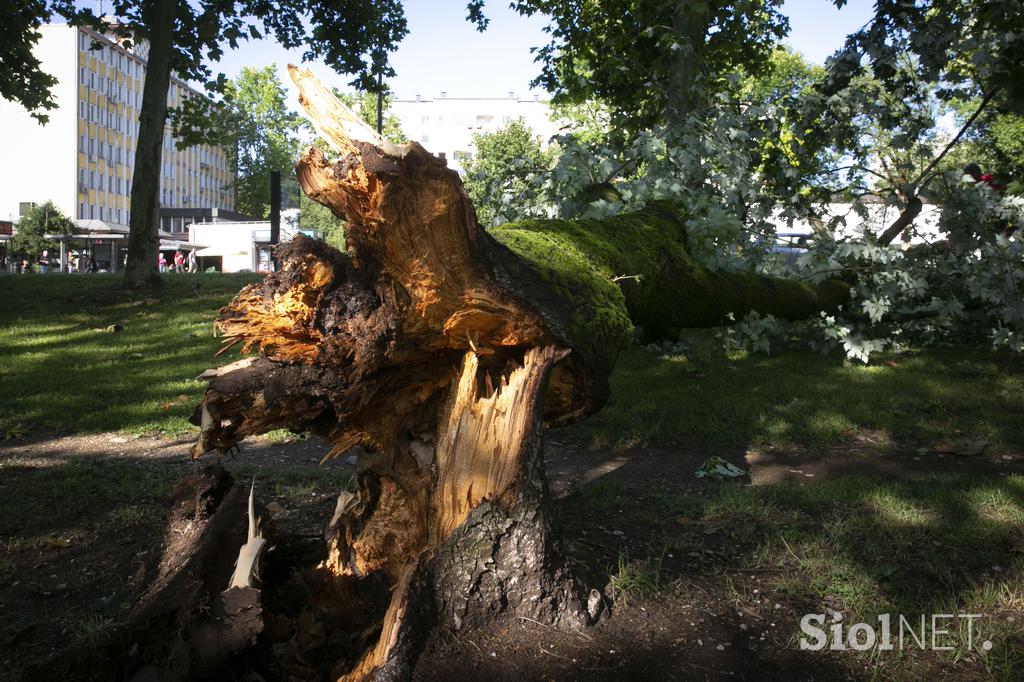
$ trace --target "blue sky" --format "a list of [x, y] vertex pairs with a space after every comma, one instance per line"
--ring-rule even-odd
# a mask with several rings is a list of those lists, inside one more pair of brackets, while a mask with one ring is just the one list
[[[450, 96], [506, 96], [510, 91], [522, 96], [531, 93], [529, 83], [539, 72], [529, 48], [546, 44], [545, 19], [523, 17], [510, 10], [505, 2], [490, 0], [485, 9], [491, 25], [482, 35], [465, 20], [465, 0], [407, 0], [404, 4], [410, 31], [391, 60], [398, 75], [389, 83], [400, 98], [411, 98], [418, 94], [435, 97], [443, 90]], [[863, 25], [872, 15], [873, 3], [869, 0], [852, 0], [840, 11], [829, 0], [788, 0], [782, 10], [790, 17], [791, 32], [787, 43], [811, 60], [820, 63], [841, 45], [846, 35]], [[244, 65], [261, 66], [277, 63], [281, 79], [290, 85], [285, 69], [287, 62], [299, 63], [301, 51], [288, 52], [268, 40], [245, 44], [222, 59], [218, 68], [233, 77]], [[347, 80], [328, 71], [326, 67], [313, 65], [314, 71], [329, 84], [344, 88]]]

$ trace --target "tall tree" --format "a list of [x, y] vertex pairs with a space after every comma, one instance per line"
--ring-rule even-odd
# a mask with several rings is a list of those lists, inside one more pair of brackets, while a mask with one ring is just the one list
[[272, 171], [281, 171], [290, 175], [299, 154], [299, 118], [286, 105], [286, 92], [272, 65], [263, 68], [243, 67], [239, 75], [225, 84], [223, 105], [231, 112], [223, 120], [229, 123], [230, 129], [224, 131], [223, 138], [233, 151], [237, 173], [236, 182], [239, 212], [265, 219], [270, 209], [270, 176]]
[[[370, 90], [374, 83], [373, 74], [392, 75], [386, 56], [407, 31], [400, 0], [243, 0], [237, 3], [220, 0], [112, 0], [105, 14], [116, 17], [117, 25], [108, 25], [99, 14], [72, 0], [32, 1], [26, 10], [7, 15], [4, 28], [19, 35], [16, 46], [0, 48], [4, 68], [1, 95], [19, 100], [38, 114], [53, 106], [44, 75], [39, 76], [39, 63], [24, 46], [37, 43], [39, 26], [58, 15], [73, 24], [86, 25], [116, 35], [120, 41], [149, 41], [147, 76], [144, 84], [132, 187], [129, 250], [124, 282], [131, 286], [150, 286], [159, 282], [156, 263], [161, 145], [168, 113], [167, 92], [172, 72], [184, 80], [203, 82], [213, 92], [221, 90], [227, 80], [208, 64], [222, 57], [225, 47], [234, 48], [247, 39], [273, 38], [285, 48], [304, 48], [304, 61], [322, 60], [339, 73], [356, 74], [353, 84]], [[20, 95], [15, 93], [26, 82], [36, 87], [40, 94]]]
[[518, 0], [511, 5], [523, 15], [548, 15], [550, 42], [536, 53], [542, 72], [535, 82], [554, 94], [555, 102], [579, 102], [596, 98], [610, 105], [614, 125], [633, 131], [666, 122], [683, 122], [691, 112], [707, 103], [707, 93], [712, 92], [720, 78], [742, 66], [754, 71], [769, 58], [771, 51], [788, 30], [788, 20], [778, 11], [782, 0], [757, 0], [693, 2], [689, 0], [615, 0], [607, 2], [562, 2], [558, 0]]
[[490, 225], [511, 220], [511, 215], [501, 210], [523, 193], [529, 178], [537, 172], [546, 170], [552, 156], [543, 149], [534, 132], [519, 118], [494, 132], [473, 135], [473, 143], [476, 150], [473, 157], [463, 162], [465, 188], [476, 209], [480, 224]]

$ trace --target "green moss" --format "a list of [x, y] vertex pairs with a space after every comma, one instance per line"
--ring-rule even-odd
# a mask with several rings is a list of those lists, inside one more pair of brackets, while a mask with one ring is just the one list
[[[847, 299], [848, 286], [835, 280], [818, 286], [746, 273], [708, 271], [696, 264], [687, 252], [683, 219], [669, 209], [658, 207], [606, 219], [556, 220], [533, 220], [507, 224], [491, 229], [492, 236], [535, 266], [540, 274], [574, 305], [578, 319], [573, 331], [577, 338], [600, 338], [608, 343], [628, 339], [629, 323], [641, 326], [648, 337], [672, 336], [679, 328], [716, 326], [731, 312], [740, 317], [751, 309], [789, 319], [802, 319], [824, 309], [833, 309]], [[630, 278], [613, 282], [616, 277]]]
[[531, 264], [539, 275], [549, 284], [572, 312], [572, 334], [575, 340], [605, 348], [611, 353], [611, 358], [626, 344], [633, 329], [623, 294], [611, 277], [605, 274], [586, 249], [586, 244], [573, 238], [573, 223], [565, 221], [531, 221], [522, 223], [508, 224], [492, 229], [491, 234], [501, 243]]

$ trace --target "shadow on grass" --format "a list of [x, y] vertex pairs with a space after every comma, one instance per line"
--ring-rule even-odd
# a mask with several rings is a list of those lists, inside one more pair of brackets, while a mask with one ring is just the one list
[[[570, 556], [596, 586], [607, 585], [615, 595], [619, 611], [644, 607], [654, 623], [693, 618], [690, 607], [717, 614], [718, 641], [730, 641], [742, 650], [728, 649], [709, 664], [715, 671], [747, 671], [743, 659], [752, 640], [771, 650], [768, 670], [791, 667], [795, 680], [816, 677], [810, 671], [841, 670], [835, 677], [902, 679], [940, 677], [1020, 679], [1024, 662], [1024, 475], [1001, 476], [976, 472], [843, 475], [840, 460], [833, 477], [825, 470], [814, 482], [761, 485], [707, 482], [692, 477], [703, 452], [668, 466], [663, 452], [646, 457], [635, 457], [576, 486], [557, 504]], [[802, 614], [842, 612], [845, 625], [863, 622], [879, 629], [879, 614], [904, 615], [918, 632], [921, 614], [928, 616], [927, 635], [931, 637], [931, 614], [981, 614], [973, 623], [970, 650], [964, 620], [953, 617], [949, 634], [938, 638], [953, 651], [919, 651], [907, 633], [903, 652], [806, 652], [797, 650]], [[645, 663], [646, 652], [637, 652], [635, 665], [655, 679], [672, 679], [667, 670], [686, 671], [686, 648], [676, 647], [667, 668]], [[769, 632], [766, 642], [750, 639], [751, 631]], [[988, 653], [980, 649], [986, 639], [994, 645]]]
[[[133, 602], [152, 581], [160, 557], [171, 489], [176, 481], [193, 470], [193, 464], [184, 457], [130, 457], [76, 456], [50, 451], [29, 462], [18, 458], [0, 457], [0, 610], [5, 614], [0, 629], [0, 677], [12, 676], [78, 639], [97, 636], [105, 626], [123, 619]], [[279, 449], [264, 444], [262, 456], [258, 448], [246, 452], [252, 459], [224, 463], [235, 479], [245, 485], [256, 476], [257, 495], [262, 502], [277, 501], [283, 508], [273, 519], [285, 538], [295, 534], [314, 537], [329, 519], [339, 491], [350, 486], [351, 470], [338, 460], [320, 468], [299, 457], [294, 464], [279, 466]], [[215, 458], [206, 458], [200, 465], [210, 464]]]
[[[120, 290], [118, 275], [22, 277], [0, 277], [0, 292], [9, 303], [0, 309], [0, 382], [5, 396], [0, 408], [0, 434], [21, 435], [38, 430], [91, 432], [111, 430], [176, 433], [189, 429], [187, 418], [204, 388], [193, 379], [203, 370], [219, 361], [213, 356], [220, 347], [211, 326], [219, 311], [243, 285], [256, 279], [254, 275], [181, 275], [168, 276], [161, 290], [144, 294]], [[109, 326], [118, 324], [117, 331], [108, 331]]]
[[878, 357], [869, 365], [848, 365], [840, 357], [793, 351], [774, 357], [739, 354], [728, 358], [709, 348], [690, 357], [659, 357], [641, 348], [621, 353], [612, 378], [611, 400], [602, 411], [565, 431], [569, 436], [600, 446], [629, 446], [640, 444], [815, 446], [841, 442], [860, 432], [872, 432], [886, 447], [893, 442], [924, 447], [965, 436], [987, 439], [995, 448], [1024, 449], [1024, 360], [1018, 356], [977, 349], [939, 348]]

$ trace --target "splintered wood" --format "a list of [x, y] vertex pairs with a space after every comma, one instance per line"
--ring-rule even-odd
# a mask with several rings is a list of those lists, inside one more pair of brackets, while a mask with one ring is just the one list
[[472, 353], [466, 354], [458, 384], [450, 399], [446, 421], [442, 426], [436, 454], [437, 476], [433, 508], [432, 544], [439, 545], [464, 521], [470, 510], [486, 500], [512, 505], [514, 485], [521, 474], [521, 452], [527, 438], [535, 428], [536, 403], [549, 368], [566, 353], [551, 347], [529, 349], [522, 365], [494, 381], [487, 371], [481, 378], [478, 357]]
[[332, 282], [334, 273], [330, 265], [310, 256], [298, 263], [287, 262], [285, 268], [296, 268], [301, 271], [293, 286], [280, 293], [275, 293], [269, 300], [255, 290], [244, 289], [225, 311], [231, 311], [217, 322], [217, 328], [225, 335], [221, 353], [241, 342], [243, 354], [257, 349], [267, 357], [287, 362], [311, 362], [316, 358], [322, 335], [315, 325], [317, 309], [324, 289]]

